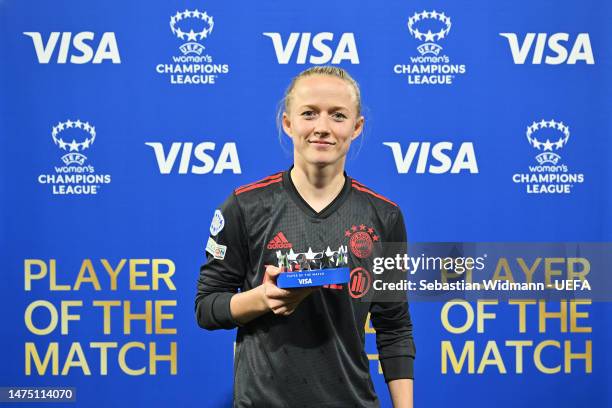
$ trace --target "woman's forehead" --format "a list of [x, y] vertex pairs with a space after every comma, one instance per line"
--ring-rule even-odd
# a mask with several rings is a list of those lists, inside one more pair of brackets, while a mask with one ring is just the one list
[[293, 90], [294, 102], [301, 104], [306, 104], [314, 102], [331, 102], [349, 104], [354, 103], [356, 96], [354, 91], [349, 83], [343, 79], [330, 76], [317, 75], [300, 78], [296, 83]]

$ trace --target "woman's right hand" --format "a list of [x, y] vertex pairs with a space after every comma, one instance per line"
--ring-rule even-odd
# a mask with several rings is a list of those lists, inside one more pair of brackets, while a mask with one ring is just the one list
[[281, 289], [276, 285], [276, 281], [279, 274], [283, 272], [282, 268], [269, 265], [267, 265], [262, 285], [261, 284], [262, 299], [266, 307], [274, 313], [278, 315], [288, 316], [293, 313], [298, 306], [302, 301], [320, 287], [312, 287], [289, 289]]

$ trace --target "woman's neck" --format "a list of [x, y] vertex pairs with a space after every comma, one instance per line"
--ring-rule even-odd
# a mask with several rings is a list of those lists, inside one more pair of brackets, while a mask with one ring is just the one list
[[336, 198], [343, 188], [345, 181], [342, 164], [335, 166], [331, 165], [322, 167], [306, 165], [298, 165], [297, 162], [290, 172], [291, 179], [296, 189], [300, 195], [313, 210], [319, 212], [325, 208]]

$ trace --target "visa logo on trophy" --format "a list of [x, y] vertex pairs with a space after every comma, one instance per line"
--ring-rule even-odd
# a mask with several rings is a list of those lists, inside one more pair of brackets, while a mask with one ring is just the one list
[[171, 33], [182, 42], [178, 47], [180, 55], [172, 56], [172, 63], [161, 63], [156, 65], [156, 72], [163, 75], [167, 75], [171, 84], [185, 85], [194, 84], [201, 85], [214, 84], [219, 77], [229, 73], [229, 64], [214, 63], [212, 55], [204, 52], [206, 48], [204, 42], [211, 34], [215, 25], [213, 17], [204, 11], [186, 9], [171, 16], [169, 23]]
[[527, 193], [569, 194], [575, 184], [584, 183], [584, 175], [580, 173], [570, 173], [568, 166], [560, 161], [561, 157], [557, 152], [567, 144], [570, 138], [570, 129], [565, 123], [553, 119], [549, 120], [542, 119], [529, 125], [526, 130], [526, 135], [529, 145], [540, 152], [534, 157], [538, 165], [530, 165], [528, 173], [513, 174], [512, 181], [517, 184], [525, 184]]
[[66, 152], [61, 158], [64, 166], [55, 166], [55, 174], [42, 174], [38, 176], [39, 184], [51, 184], [53, 194], [72, 195], [88, 195], [97, 194], [101, 185], [111, 183], [111, 176], [107, 174], [96, 174], [94, 166], [90, 164], [85, 164], [87, 157], [83, 152], [90, 148], [96, 139], [97, 135], [95, 127], [88, 122], [84, 122], [78, 119], [74, 121], [69, 119], [52, 127], [51, 135], [54, 143], [61, 151]]
[[408, 20], [407, 27], [411, 36], [422, 44], [417, 46], [418, 55], [411, 56], [409, 64], [397, 64], [392, 68], [395, 74], [406, 76], [409, 85], [451, 85], [456, 76], [466, 74], [466, 66], [462, 64], [452, 64], [449, 56], [443, 53], [442, 41], [448, 37], [452, 26], [451, 18], [443, 12], [433, 10], [414, 13]]

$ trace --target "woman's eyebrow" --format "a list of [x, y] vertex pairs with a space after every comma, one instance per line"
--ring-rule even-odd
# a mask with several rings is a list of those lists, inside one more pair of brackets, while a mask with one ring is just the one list
[[[306, 108], [314, 110], [318, 110], [322, 109], [318, 106], [316, 105], [307, 104], [303, 105], [300, 105], [299, 109], [302, 109]], [[340, 105], [338, 106], [332, 106], [328, 108], [329, 111], [346, 110], [348, 110], [349, 109], [345, 106]]]

